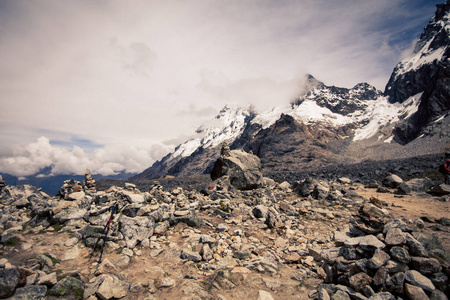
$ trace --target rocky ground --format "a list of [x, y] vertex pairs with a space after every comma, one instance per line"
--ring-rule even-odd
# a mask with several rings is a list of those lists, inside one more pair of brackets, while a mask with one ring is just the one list
[[[449, 186], [437, 185], [424, 178], [414, 178], [404, 181], [395, 176], [388, 176], [369, 186], [347, 178], [328, 180], [311, 177], [293, 183], [268, 181], [267, 187], [246, 191], [239, 191], [219, 180], [206, 186], [203, 190], [177, 187], [167, 189], [156, 182], [141, 192], [133, 183], [96, 192], [92, 181], [88, 184], [67, 180], [57, 197], [49, 197], [32, 186], [4, 187], [0, 198], [0, 254], [0, 298], [23, 299], [182, 299], [380, 299], [447, 299], [445, 293], [449, 292], [449, 274], [448, 254], [450, 249]], [[110, 217], [116, 203], [119, 209], [113, 216], [101, 263], [97, 265], [101, 250], [91, 251]]]
[[[336, 180], [341, 177], [348, 177], [354, 182], [358, 182], [368, 186], [372, 183], [380, 182], [387, 173], [394, 173], [406, 180], [414, 178], [428, 178], [432, 180], [435, 185], [442, 183], [443, 179], [442, 175], [438, 172], [438, 168], [445, 160], [444, 154], [431, 154], [420, 156], [412, 156], [408, 158], [385, 160], [380, 161], [370, 160], [364, 162], [352, 164], [333, 165], [312, 170], [306, 170], [275, 172], [268, 171], [263, 174], [279, 182], [287, 181], [292, 184], [310, 177], [331, 181]], [[147, 190], [154, 182], [159, 182], [165, 189], [169, 190], [176, 187], [182, 187], [186, 189], [193, 188], [199, 190], [212, 183], [209, 174], [200, 175], [185, 177], [179, 177], [167, 176], [162, 178], [150, 179], [144, 179], [131, 181], [141, 190]], [[97, 181], [97, 190], [104, 190], [113, 185], [123, 187], [126, 181], [120, 180], [105, 179]]]

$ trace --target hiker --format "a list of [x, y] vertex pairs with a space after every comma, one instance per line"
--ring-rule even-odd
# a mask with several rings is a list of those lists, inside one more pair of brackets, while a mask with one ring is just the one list
[[445, 153], [446, 159], [445, 163], [441, 165], [440, 170], [440, 171], [444, 176], [444, 184], [450, 184], [450, 153], [448, 152]]

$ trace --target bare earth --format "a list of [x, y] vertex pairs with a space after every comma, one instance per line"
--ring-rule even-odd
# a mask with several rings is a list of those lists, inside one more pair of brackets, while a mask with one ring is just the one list
[[[164, 235], [156, 238], [161, 248], [141, 248], [135, 249], [129, 265], [110, 270], [111, 273], [120, 274], [124, 280], [135, 284], [125, 299], [258, 299], [260, 290], [267, 291], [276, 299], [308, 299], [308, 294], [322, 281], [318, 278], [304, 277], [299, 280], [299, 270], [305, 267], [306, 262], [295, 264], [285, 264], [274, 273], [253, 271], [237, 266], [228, 266], [220, 270], [206, 270], [201, 268], [201, 264], [180, 259], [177, 250], [182, 249], [190, 235], [197, 233], [208, 234], [212, 233], [217, 225], [226, 222], [219, 217], [200, 213], [199, 217], [207, 220], [213, 226], [194, 229], [182, 224], [173, 227]], [[53, 269], [60, 276], [69, 273], [78, 277], [86, 283], [95, 278], [96, 264], [99, 255], [97, 251], [90, 260], [91, 249], [86, 247], [80, 241], [76, 246], [80, 249], [77, 258], [64, 260], [65, 256], [75, 245], [67, 246], [72, 234], [68, 232], [48, 230], [37, 234], [28, 233], [23, 235], [22, 243], [15, 247], [6, 247], [0, 251], [1, 256], [7, 258], [13, 265], [29, 267], [36, 263], [35, 257], [46, 252], [57, 258], [58, 262]], [[429, 220], [450, 217], [448, 202], [439, 201], [438, 198], [406, 196], [401, 197], [391, 194], [381, 194], [372, 189], [359, 188], [356, 192], [368, 199], [373, 196], [389, 204], [387, 208], [393, 216], [412, 220], [426, 216]], [[295, 243], [300, 247], [308, 238], [323, 235], [328, 235], [335, 230], [341, 229], [347, 218], [358, 209], [356, 207], [346, 211], [341, 218], [332, 220], [325, 218], [309, 222], [312, 235], [295, 238]], [[275, 241], [278, 233], [253, 227], [244, 229], [246, 237], [256, 237], [261, 243], [277, 247]], [[425, 231], [438, 235], [446, 250], [450, 252], [450, 231], [432, 231], [427, 227], [433, 223], [426, 222]], [[114, 250], [106, 249], [103, 258], [103, 262], [108, 261], [115, 262], [123, 256], [121, 248]], [[228, 221], [229, 233], [238, 228], [243, 228], [243, 224], [237, 225]], [[160, 285], [167, 278], [173, 279], [173, 284], [167, 288]]]

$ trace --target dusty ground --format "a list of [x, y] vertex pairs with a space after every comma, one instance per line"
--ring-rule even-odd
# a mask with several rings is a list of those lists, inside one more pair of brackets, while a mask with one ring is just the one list
[[[114, 270], [128, 282], [139, 283], [124, 299], [193, 299], [258, 299], [259, 290], [269, 291], [275, 299], [308, 299], [308, 294], [321, 280], [313, 278], [306, 278], [301, 282], [297, 280], [302, 264], [283, 265], [275, 274], [265, 273], [230, 267], [225, 272], [201, 269], [201, 264], [182, 261], [175, 249], [181, 249], [191, 233], [210, 233], [214, 230], [212, 226], [193, 230], [182, 223], [168, 230], [170, 231], [164, 236], [157, 239], [163, 251], [155, 256], [155, 248], [135, 249], [135, 253], [128, 265]], [[85, 283], [95, 277], [96, 263], [99, 253], [95, 253], [94, 257], [90, 259], [91, 250], [80, 244], [81, 251], [77, 259], [63, 260], [65, 253], [71, 248], [65, 245], [72, 237], [71, 232], [53, 232], [48, 230], [38, 234], [25, 234], [20, 245], [13, 247], [6, 247], [0, 251], [1, 256], [7, 258], [12, 264], [31, 268], [36, 262], [36, 257], [46, 252], [57, 258], [58, 262], [51, 268], [61, 276], [68, 274], [79, 276]], [[372, 189], [360, 189], [356, 191], [368, 199], [373, 196], [389, 204], [387, 208], [395, 217], [413, 219], [423, 217], [438, 219], [442, 217], [450, 217], [448, 202], [439, 201], [438, 198], [406, 196], [399, 197], [392, 194], [381, 194]], [[338, 220], [311, 220], [312, 235], [328, 234], [339, 227]], [[246, 234], [257, 237], [263, 243], [271, 245], [276, 237], [276, 233], [255, 228], [245, 228]], [[445, 231], [433, 232], [427, 226], [433, 223], [426, 223], [425, 230], [438, 235], [448, 252], [450, 249], [450, 233]], [[105, 251], [103, 261], [108, 260], [115, 263], [122, 255], [120, 250]], [[199, 215], [214, 226], [224, 222], [223, 219], [209, 215]], [[158, 287], [161, 280], [169, 277], [175, 281], [172, 287]], [[326, 225], [319, 226], [313, 222], [321, 222]], [[295, 242], [302, 244], [302, 237]], [[231, 232], [234, 224], [229, 224]]]

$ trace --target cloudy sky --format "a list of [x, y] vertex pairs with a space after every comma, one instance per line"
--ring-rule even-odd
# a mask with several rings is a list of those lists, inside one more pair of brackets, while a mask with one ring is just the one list
[[21, 176], [33, 174], [43, 167], [52, 166], [53, 174], [82, 173], [89, 167], [93, 173], [111, 174], [119, 171], [140, 172], [184, 141], [204, 122], [214, 117], [226, 103], [254, 104], [260, 110], [289, 102], [297, 94], [304, 74], [309, 73], [326, 84], [350, 88], [360, 82], [367, 82], [383, 90], [395, 65], [412, 51], [414, 43], [435, 11], [435, 4], [446, 1], [420, 0], [323, 0], [273, 1], [204, 0], [180, 1], [26, 0], [1, 0], [0, 6], [0, 172]]

